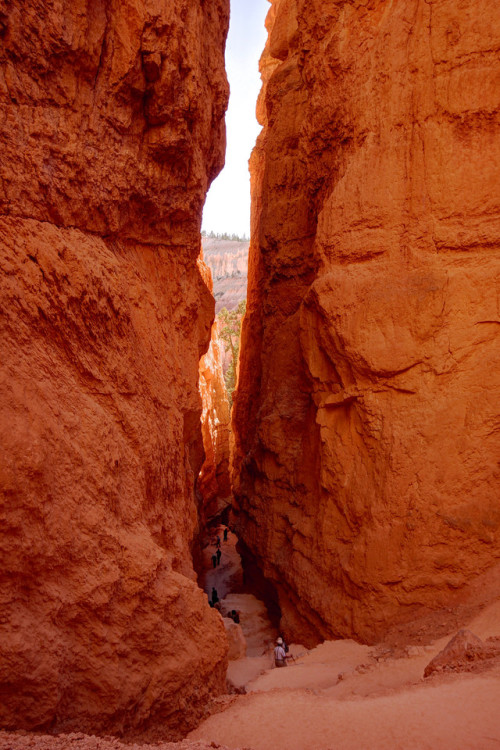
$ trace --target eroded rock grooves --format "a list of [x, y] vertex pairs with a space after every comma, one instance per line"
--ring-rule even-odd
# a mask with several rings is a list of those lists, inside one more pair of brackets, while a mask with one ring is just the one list
[[238, 389], [234, 410], [236, 526], [261, 571], [278, 592], [283, 627], [295, 639], [311, 644], [324, 637], [352, 636], [368, 642], [384, 635], [391, 624], [415, 620], [426, 612], [471, 594], [476, 581], [500, 556], [498, 494], [499, 416], [498, 282], [500, 237], [500, 194], [498, 176], [500, 153], [500, 18], [495, 0], [418, 0], [350, 2], [315, 0], [273, 0], [268, 18], [269, 40], [260, 65], [264, 83], [258, 110], [264, 128], [251, 160], [253, 209], [247, 316], [243, 328]]
[[198, 525], [193, 485], [203, 459], [197, 362], [208, 347], [215, 304], [197, 263], [201, 209], [207, 188], [224, 161], [223, 115], [228, 99], [223, 57], [229, 5], [225, 0], [90, 2], [23, 0], [0, 3], [0, 109], [1, 404], [0, 727], [135, 733], [157, 727], [174, 737], [191, 727], [203, 711], [207, 698], [223, 690], [226, 664], [225, 630], [196, 583], [189, 549]]

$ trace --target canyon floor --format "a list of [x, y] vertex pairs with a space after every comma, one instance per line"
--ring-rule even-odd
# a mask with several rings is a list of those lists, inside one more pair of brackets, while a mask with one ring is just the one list
[[[221, 611], [238, 610], [247, 646], [247, 656], [231, 661], [228, 670], [228, 686], [244, 694], [231, 694], [214, 699], [210, 716], [180, 744], [164, 743], [153, 746], [160, 750], [205, 750], [209, 748], [259, 750], [364, 750], [491, 750], [500, 746], [500, 658], [463, 660], [460, 665], [452, 663], [424, 680], [424, 670], [456, 633], [455, 629], [434, 640], [428, 627], [422, 630], [422, 645], [405, 643], [404, 632], [398, 641], [371, 647], [346, 640], [326, 642], [309, 651], [299, 644], [291, 644], [290, 651], [294, 658], [286, 669], [273, 669], [273, 645], [277, 634], [268, 619], [264, 605], [252, 595], [243, 591], [242, 573], [234, 535], [221, 544], [221, 562], [214, 570], [210, 559], [216, 547], [211, 542], [222, 529], [216, 529], [204, 550], [205, 571], [200, 582], [208, 594], [215, 585], [221, 602]], [[100, 738], [77, 734], [54, 737], [33, 734], [0, 732], [0, 750], [61, 750], [77, 747], [81, 750], [123, 750], [123, 742], [112, 738]], [[467, 623], [467, 629], [484, 641], [500, 636], [500, 599], [492, 597], [489, 603]], [[135, 739], [134, 748], [148, 750], [152, 745], [139, 745]], [[441, 634], [446, 623], [442, 623], [435, 630]]]
[[[246, 693], [221, 699], [217, 711], [188, 736], [193, 740], [202, 740], [234, 748], [245, 747], [254, 750], [385, 750], [389, 749], [408, 750], [487, 750], [500, 747], [500, 658], [475, 662], [444, 670], [424, 680], [424, 671], [429, 662], [440, 653], [457, 631], [453, 628], [444, 636], [432, 640], [432, 628], [441, 633], [453, 619], [453, 613], [445, 613], [443, 621], [423, 626], [420, 639], [427, 645], [405, 644], [404, 631], [388, 645], [366, 646], [347, 640], [326, 642], [309, 651], [299, 644], [292, 644], [290, 650], [294, 659], [286, 669], [273, 669], [272, 649], [276, 633], [265, 618], [263, 605], [248, 594], [227, 594], [229, 589], [240, 586], [238, 558], [230, 537], [229, 544], [222, 546], [221, 566], [208, 572], [205, 587], [218, 586], [223, 610], [235, 608], [240, 611], [242, 628], [248, 643], [247, 658], [229, 662], [228, 678], [236, 686], [245, 689]], [[483, 640], [500, 635], [500, 600], [492, 598], [490, 603], [467, 624], [467, 629]], [[498, 589], [496, 580], [490, 582], [493, 592]]]

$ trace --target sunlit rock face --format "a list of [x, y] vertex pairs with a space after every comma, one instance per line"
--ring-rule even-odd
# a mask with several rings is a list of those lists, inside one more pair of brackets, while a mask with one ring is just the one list
[[[212, 327], [210, 346], [207, 353], [201, 358], [199, 368], [200, 374], [199, 385], [202, 402], [202, 432], [205, 457], [197, 482], [197, 491], [199, 498], [199, 514], [200, 524], [203, 528], [230, 506], [232, 497], [229, 466], [230, 452], [230, 408], [223, 374], [223, 348], [218, 331], [218, 324], [215, 320]], [[212, 279], [210, 269], [203, 264], [203, 273], [208, 285], [212, 290]]]
[[349, 636], [370, 642], [384, 635], [392, 624], [415, 621], [424, 613], [470, 595], [482, 575], [500, 558], [499, 439], [498, 251], [500, 246], [500, 86], [500, 17], [495, 0], [452, 0], [346, 3], [321, 0], [274, 0], [268, 17], [269, 39], [261, 64], [264, 86], [258, 110], [264, 128], [252, 158], [253, 238], [250, 250], [248, 310], [243, 329], [238, 391], [234, 408], [236, 524], [254, 563], [278, 595], [284, 630], [309, 644], [323, 637]]
[[173, 737], [193, 726], [209, 698], [224, 689], [227, 644], [220, 616], [209, 608], [206, 597], [196, 585], [190, 550], [198, 525], [194, 486], [203, 458], [198, 361], [209, 345], [215, 303], [197, 264], [201, 210], [207, 187], [223, 163], [224, 137], [222, 117], [228, 100], [223, 55], [228, 16], [226, 0], [91, 2], [21, 0], [0, 5], [0, 273], [1, 349], [0, 410], [1, 460], [0, 587], [0, 727], [135, 733], [156, 728]]

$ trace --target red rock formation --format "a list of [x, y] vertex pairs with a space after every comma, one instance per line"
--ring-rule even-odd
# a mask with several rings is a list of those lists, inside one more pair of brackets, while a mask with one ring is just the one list
[[466, 672], [481, 671], [499, 664], [500, 660], [500, 638], [488, 638], [484, 642], [470, 631], [465, 629], [459, 631], [444, 648], [429, 662], [424, 671], [424, 677], [429, 677], [440, 672]]
[[190, 549], [198, 524], [193, 485], [204, 457], [200, 426], [201, 404], [197, 386], [199, 357], [208, 348], [215, 304], [197, 266], [201, 212], [207, 186], [223, 162], [223, 114], [228, 96], [222, 61], [227, 19], [226, 0], [168, 3], [145, 0], [94, 3], [22, 1], [2, 3], [0, 15], [0, 151], [1, 468], [0, 581], [1, 603], [0, 664], [0, 726], [11, 728], [74, 728], [94, 732], [138, 732], [156, 725], [174, 736], [190, 727], [202, 713], [208, 697], [224, 689], [227, 644], [222, 623], [196, 585]]
[[442, 651], [437, 654], [426, 667], [424, 671], [424, 678], [441, 672], [471, 671], [491, 667], [500, 661], [500, 638], [496, 637], [487, 639], [483, 641], [467, 629], [462, 629], [452, 638]]
[[[232, 497], [229, 470], [230, 436], [230, 409], [224, 380], [221, 343], [218, 334], [218, 322], [214, 321], [209, 349], [200, 361], [200, 375], [199, 384], [203, 410], [202, 415], [202, 429], [205, 458], [198, 478], [197, 487], [200, 497], [200, 509], [199, 514], [202, 526], [206, 526], [208, 522], [216, 517], [231, 504]], [[205, 266], [206, 276], [210, 290], [212, 286], [210, 270]]]
[[499, 413], [498, 281], [500, 234], [500, 195], [498, 173], [500, 154], [500, 18], [495, 0], [333, 3], [322, 0], [274, 0], [268, 19], [269, 40], [262, 62], [264, 86], [258, 109], [264, 129], [252, 158], [253, 222], [250, 253], [248, 311], [243, 330], [238, 393], [233, 411], [236, 434], [235, 481], [238, 531], [260, 569], [278, 593], [284, 630], [309, 644], [322, 637], [351, 636], [370, 642], [387, 632], [388, 627], [450, 602], [500, 557], [498, 497]]
[[230, 617], [224, 617], [224, 624], [229, 645], [228, 659], [231, 661], [237, 660], [245, 657], [247, 648], [246, 644], [246, 640], [240, 624], [235, 623]]

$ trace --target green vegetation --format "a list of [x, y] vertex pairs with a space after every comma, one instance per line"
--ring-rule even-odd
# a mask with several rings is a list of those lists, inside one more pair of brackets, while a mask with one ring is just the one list
[[236, 377], [238, 358], [240, 345], [241, 327], [242, 320], [246, 310], [246, 300], [242, 300], [239, 304], [237, 308], [231, 311], [224, 308], [219, 312], [217, 317], [219, 324], [219, 335], [225, 344], [226, 350], [231, 353], [231, 360], [228, 369], [224, 376], [227, 391], [230, 405], [232, 405], [232, 397], [236, 384]]
[[248, 237], [246, 235], [240, 236], [236, 234], [220, 233], [215, 233], [211, 230], [208, 234], [205, 230], [201, 230], [201, 236], [204, 238], [224, 240], [237, 241], [243, 242], [248, 241]]

